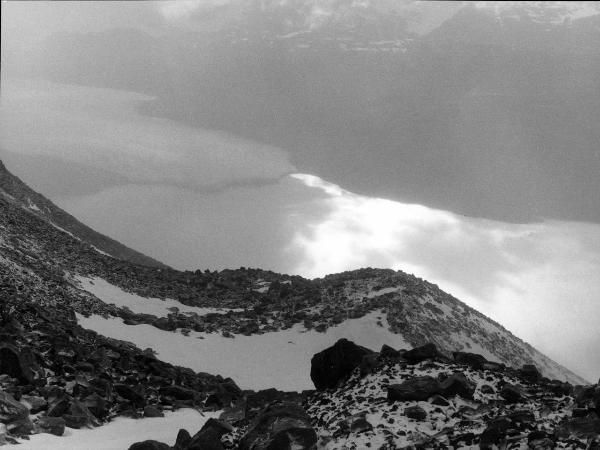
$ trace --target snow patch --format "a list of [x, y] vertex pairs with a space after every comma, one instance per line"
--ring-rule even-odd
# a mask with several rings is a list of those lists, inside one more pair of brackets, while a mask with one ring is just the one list
[[[77, 275], [73, 277], [80, 288], [92, 294], [104, 302], [108, 304], [114, 303], [118, 307], [128, 307], [132, 312], [142, 314], [150, 314], [160, 317], [165, 317], [171, 312], [170, 308], [178, 308], [179, 312], [184, 313], [195, 313], [199, 315], [205, 315], [211, 313], [225, 314], [230, 309], [212, 308], [205, 308], [189, 306], [183, 304], [173, 299], [147, 298], [139, 296], [135, 294], [129, 293], [99, 277], [94, 277], [88, 278]], [[233, 311], [243, 311], [240, 309], [233, 309]]]
[[313, 355], [332, 345], [341, 338], [349, 339], [359, 345], [378, 351], [384, 343], [396, 348], [413, 348], [402, 336], [391, 332], [384, 312], [374, 311], [358, 319], [350, 319], [335, 327], [331, 327], [324, 333], [305, 329], [300, 323], [287, 330], [252, 336], [237, 335], [232, 339], [216, 334], [191, 332], [187, 337], [179, 333], [167, 332], [149, 325], [128, 326], [123, 323], [122, 319], [116, 318], [105, 319], [96, 315], [86, 318], [77, 314], [79, 325], [109, 337], [132, 342], [141, 348], [154, 348], [158, 358], [172, 364], [188, 367], [194, 370], [232, 377], [242, 389], [262, 389], [274, 387], [281, 390], [297, 391], [314, 388], [310, 375], [310, 361]]
[[29, 441], [22, 441], [17, 445], [9, 445], [2, 447], [5, 449], [32, 450], [79, 450], [83, 449], [90, 450], [123, 450], [128, 448], [135, 442], [152, 439], [172, 445], [175, 441], [180, 428], [184, 428], [194, 435], [210, 417], [218, 418], [220, 411], [203, 414], [193, 409], [184, 409], [174, 412], [165, 412], [165, 418], [146, 418], [142, 419], [118, 418], [98, 428], [81, 430], [66, 428], [64, 436], [60, 437], [48, 434], [38, 434], [31, 436]]

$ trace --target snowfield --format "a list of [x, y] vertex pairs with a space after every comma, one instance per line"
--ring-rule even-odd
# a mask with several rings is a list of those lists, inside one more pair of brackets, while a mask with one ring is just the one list
[[66, 428], [65, 433], [62, 437], [46, 434], [38, 434], [30, 436], [30, 441], [23, 440], [19, 445], [5, 445], [3, 449], [28, 450], [126, 450], [132, 443], [152, 439], [172, 445], [175, 441], [180, 428], [185, 428], [192, 435], [199, 431], [205, 422], [212, 417], [217, 418], [221, 412], [201, 413], [193, 409], [182, 409], [174, 412], [165, 412], [165, 417], [159, 418], [132, 419], [119, 417], [111, 422], [94, 429], [76, 429]]
[[[147, 298], [143, 297], [127, 292], [99, 277], [93, 277], [89, 278], [76, 275], [73, 278], [79, 288], [84, 290], [92, 294], [99, 299], [108, 304], [112, 303], [120, 307], [128, 307], [133, 313], [150, 314], [160, 317], [165, 317], [171, 312], [170, 308], [178, 308], [179, 312], [186, 313], [195, 313], [199, 315], [203, 315], [211, 313], [225, 314], [230, 309], [213, 308], [205, 308], [189, 306], [183, 304], [173, 299]], [[238, 311], [236, 308], [232, 311]]]
[[258, 390], [274, 387], [281, 390], [298, 391], [314, 388], [310, 375], [310, 361], [313, 355], [332, 345], [341, 337], [378, 352], [384, 343], [398, 349], [413, 347], [400, 335], [389, 332], [386, 315], [376, 310], [358, 319], [351, 319], [322, 333], [307, 329], [298, 324], [287, 330], [252, 336], [237, 335], [233, 338], [226, 338], [218, 334], [191, 332], [187, 337], [177, 332], [164, 331], [149, 325], [126, 326], [120, 318], [105, 319], [96, 315], [87, 318], [78, 314], [78, 323], [83, 327], [115, 339], [129, 341], [144, 349], [149, 347], [155, 350], [159, 359], [172, 364], [191, 368], [196, 371], [232, 377], [241, 388]]

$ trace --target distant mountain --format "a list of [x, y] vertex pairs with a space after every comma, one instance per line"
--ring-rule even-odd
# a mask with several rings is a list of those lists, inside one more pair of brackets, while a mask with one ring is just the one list
[[[323, 406], [341, 401], [345, 391], [328, 391], [351, 377], [352, 402], [380, 402], [381, 383], [399, 383], [411, 375], [434, 375], [463, 369], [466, 379], [460, 378], [458, 387], [439, 376], [430, 393], [449, 397], [482, 388], [484, 378], [492, 385], [476, 402], [513, 402], [537, 409], [539, 395], [577, 396], [572, 384], [586, 384], [585, 380], [541, 354], [496, 323], [426, 281], [399, 271], [368, 268], [312, 280], [255, 269], [183, 272], [156, 264], [140, 264], [115, 257], [116, 249], [130, 259], [141, 256], [85, 227], [12, 175], [2, 163], [0, 177], [0, 325], [0, 371], [3, 375], [0, 396], [7, 441], [35, 432], [63, 433], [65, 427], [95, 426], [118, 415], [153, 416], [177, 407], [193, 407], [205, 410], [223, 410], [222, 419], [231, 424], [206, 423], [208, 427], [221, 427], [219, 432], [199, 432], [193, 439], [220, 439], [240, 446], [264, 432], [250, 420], [274, 407], [282, 415], [290, 414], [303, 423], [303, 436], [338, 440], [346, 432], [338, 422], [352, 412]], [[362, 347], [347, 354], [327, 349], [340, 338], [350, 338]], [[557, 414], [547, 425], [559, 428], [558, 419], [571, 420], [564, 408], [551, 403]], [[484, 439], [459, 434], [459, 423], [451, 422], [453, 440]], [[534, 387], [515, 387], [517, 394], [506, 392], [506, 383], [533, 383]], [[383, 426], [398, 437], [403, 436], [404, 421], [392, 427]], [[566, 423], [564, 433], [579, 432], [581, 424]], [[361, 381], [351, 374], [360, 364], [362, 376], [376, 374]], [[588, 408], [585, 395], [576, 402]], [[364, 348], [381, 349], [379, 355]], [[179, 448], [196, 448], [191, 443]], [[276, 404], [287, 403], [282, 411]]]

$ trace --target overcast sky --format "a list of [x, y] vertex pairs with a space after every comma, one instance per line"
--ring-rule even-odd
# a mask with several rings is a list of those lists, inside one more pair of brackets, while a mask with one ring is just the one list
[[[6, 74], [17, 64], [21, 52], [34, 52], [43, 40], [57, 31], [100, 32], [114, 27], [143, 29], [149, 33], [171, 36], [171, 27], [183, 30], [220, 26], [235, 13], [236, 2], [217, 0], [193, 2], [2, 2], [2, 81], [0, 101], [0, 156], [15, 173], [89, 225], [153, 257], [182, 269], [252, 266], [311, 277], [362, 267], [391, 267], [421, 276], [485, 313], [556, 360], [594, 382], [600, 372], [600, 356], [596, 350], [600, 340], [596, 319], [600, 314], [600, 224], [573, 217], [530, 220], [519, 223], [460, 214], [450, 205], [398, 201], [405, 193], [387, 198], [322, 178], [318, 161], [328, 158], [327, 153], [313, 160], [314, 174], [297, 164], [296, 149], [227, 130], [196, 126], [188, 121], [143, 114], [139, 107], [155, 99], [151, 94], [95, 85], [83, 86]], [[412, 14], [411, 31], [423, 34], [435, 29], [460, 6], [455, 3], [435, 9], [427, 4]], [[312, 29], [334, 14], [333, 1], [307, 1], [306, 27]], [[354, 165], [338, 166], [347, 181], [366, 164], [371, 155], [356, 151]], [[537, 155], [524, 154], [520, 170], [547, 179], [547, 172], [537, 172]], [[468, 169], [484, 181], [494, 173], [485, 161]], [[593, 149], [588, 149], [570, 170], [595, 164]], [[432, 149], [432, 181], [448, 162], [440, 159]], [[504, 141], [524, 146], [529, 135], [506, 135]], [[582, 206], [597, 194], [579, 187]], [[512, 155], [496, 154], [496, 164], [507, 164]], [[585, 135], [577, 145], [588, 145]], [[560, 194], [558, 188], [547, 197]]]

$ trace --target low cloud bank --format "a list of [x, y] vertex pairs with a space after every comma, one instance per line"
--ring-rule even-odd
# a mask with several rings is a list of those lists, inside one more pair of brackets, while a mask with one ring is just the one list
[[292, 175], [308, 186], [326, 193], [328, 197], [324, 201], [330, 212], [296, 232], [291, 245], [299, 259], [294, 272], [311, 277], [367, 266], [376, 267], [391, 267], [409, 272], [433, 282], [492, 318], [557, 361], [591, 380], [596, 380], [600, 374], [600, 355], [594, 350], [600, 341], [597, 319], [600, 315], [600, 225], [581, 223], [552, 221], [530, 224], [512, 224], [464, 217], [446, 211], [357, 195], [310, 175]]

